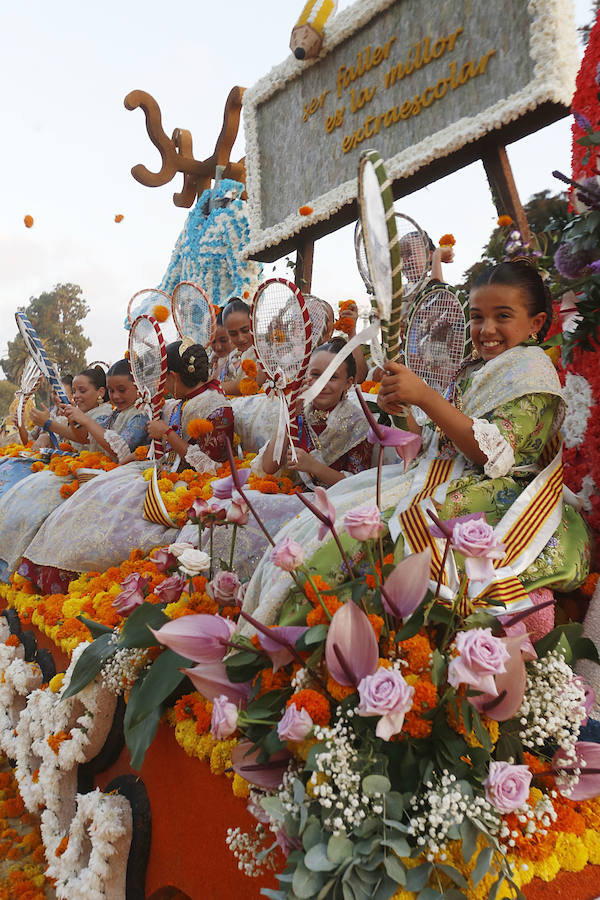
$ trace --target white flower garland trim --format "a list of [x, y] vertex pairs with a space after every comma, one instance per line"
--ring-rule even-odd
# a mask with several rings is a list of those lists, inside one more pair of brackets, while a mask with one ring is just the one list
[[28, 695], [41, 686], [44, 677], [39, 666], [36, 662], [26, 662], [17, 656], [3, 671], [0, 681], [0, 746], [5, 755], [10, 759], [16, 759], [17, 735], [16, 731], [20, 716], [25, 708]]
[[566, 413], [562, 428], [565, 448], [570, 448], [578, 445], [583, 442], [587, 428], [591, 409], [594, 404], [592, 388], [584, 376], [567, 372], [563, 391], [567, 407]]
[[[492, 131], [508, 124], [546, 100], [570, 106], [575, 86], [575, 80], [579, 65], [573, 11], [571, 0], [530, 0], [528, 10], [532, 18], [530, 33], [530, 55], [534, 63], [534, 78], [526, 87], [476, 115], [463, 118], [385, 161], [387, 174], [392, 179], [411, 175], [436, 159], [446, 156]], [[250, 242], [243, 254], [246, 258], [292, 237], [308, 225], [327, 220], [356, 197], [357, 180], [353, 178], [319, 197], [306, 198], [314, 210], [308, 217], [295, 212], [276, 225], [265, 229], [261, 228], [261, 176], [257, 118], [258, 106], [319, 60], [301, 62], [290, 56], [247, 91], [243, 96]], [[375, 15], [390, 6], [393, 0], [361, 0], [336, 16], [326, 30], [321, 57], [363, 26]]]

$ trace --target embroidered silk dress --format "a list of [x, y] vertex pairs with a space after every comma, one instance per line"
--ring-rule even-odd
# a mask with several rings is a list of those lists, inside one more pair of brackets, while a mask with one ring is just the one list
[[[559, 380], [552, 364], [541, 348], [519, 346], [484, 364], [480, 362], [459, 385], [463, 394], [463, 412], [474, 419], [473, 434], [489, 460], [483, 468], [468, 460], [448, 441], [441, 439], [432, 425], [424, 428], [424, 450], [405, 473], [400, 465], [384, 466], [382, 476], [383, 503], [392, 539], [405, 543], [414, 538], [405, 523], [421, 504], [434, 504], [441, 519], [483, 510], [490, 524], [499, 527], [521, 505], [545, 478], [561, 491], [562, 479], [559, 456], [546, 467], [565, 412]], [[571, 590], [584, 580], [589, 568], [589, 541], [585, 523], [573, 507], [558, 502], [546, 521], [541, 516], [531, 525], [529, 537], [535, 556], [516, 576], [526, 592], [543, 587]], [[290, 586], [290, 576], [274, 567], [265, 555], [247, 589], [244, 607], [269, 624], [276, 622], [278, 612]], [[318, 521], [306, 510], [279, 532], [276, 541], [288, 536], [299, 542], [321, 572], [338, 571], [340, 561], [332, 540], [319, 550]], [[328, 497], [335, 507], [339, 531], [343, 531], [343, 517], [350, 509], [375, 502], [376, 470], [369, 470], [337, 484], [328, 490]], [[430, 497], [419, 500], [428, 478], [436, 469], [448, 476], [435, 483]]]

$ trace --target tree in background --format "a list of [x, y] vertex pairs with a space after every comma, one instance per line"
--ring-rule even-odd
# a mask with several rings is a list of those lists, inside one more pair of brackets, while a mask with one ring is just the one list
[[18, 386], [7, 380], [0, 380], [0, 419], [2, 419], [6, 416]]
[[[53, 290], [30, 299], [28, 305], [19, 308], [26, 313], [39, 335], [49, 356], [62, 374], [76, 373], [85, 367], [86, 352], [91, 345], [91, 341], [85, 336], [81, 322], [89, 312], [89, 306], [81, 295], [81, 288], [73, 284], [56, 284]], [[28, 354], [21, 336], [18, 333], [14, 340], [8, 342], [7, 357], [0, 361], [3, 370], [9, 380], [18, 384]]]

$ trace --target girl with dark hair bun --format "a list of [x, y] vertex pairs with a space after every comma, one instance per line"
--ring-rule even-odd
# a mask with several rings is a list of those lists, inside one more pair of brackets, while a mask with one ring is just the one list
[[[441, 396], [409, 369], [397, 362], [387, 362], [378, 398], [379, 406], [388, 414], [403, 416], [408, 405], [420, 408], [428, 418], [421, 429], [410, 415], [410, 429], [421, 434], [423, 445], [420, 455], [405, 471], [403, 464], [383, 466], [380, 488], [398, 561], [408, 548], [412, 553], [426, 545], [430, 509], [442, 520], [483, 514], [494, 531], [490, 544], [501, 545], [497, 573], [469, 586], [471, 600], [485, 607], [488, 597], [505, 601], [508, 609], [518, 611], [550, 597], [540, 589], [572, 590], [584, 581], [589, 569], [590, 545], [584, 521], [574, 507], [563, 503], [560, 427], [566, 412], [560, 382], [550, 358], [539, 345], [552, 317], [548, 294], [536, 268], [523, 259], [495, 266], [478, 278], [469, 295], [471, 334], [477, 358], [460, 371], [452, 402]], [[270, 563], [264, 560], [254, 578], [244, 600], [260, 620], [277, 621], [273, 611], [288, 589]], [[327, 492], [339, 522], [350, 509], [374, 503], [377, 475], [370, 469], [335, 485]], [[302, 544], [310, 568], [310, 556], [323, 547], [313, 515], [303, 513], [278, 535], [278, 541], [287, 535]], [[458, 568], [446, 571], [447, 583], [455, 585], [465, 566], [460, 557], [455, 561]], [[441, 555], [443, 542], [436, 544]]]
[[[356, 362], [354, 356], [349, 354], [319, 394], [310, 402], [303, 404], [299, 417], [299, 446], [296, 451], [297, 462], [293, 461], [289, 447], [284, 446], [285, 460], [274, 459], [276, 435], [264, 446], [252, 464], [254, 471], [273, 474], [281, 467], [296, 473], [309, 488], [318, 485], [330, 486], [341, 480], [348, 474], [355, 474], [371, 466], [372, 447], [366, 439], [368, 424], [358, 404], [346, 396], [354, 383], [356, 375]], [[318, 347], [312, 353], [307, 372], [307, 385], [313, 385], [336, 355], [347, 343], [344, 338], [337, 337]]]

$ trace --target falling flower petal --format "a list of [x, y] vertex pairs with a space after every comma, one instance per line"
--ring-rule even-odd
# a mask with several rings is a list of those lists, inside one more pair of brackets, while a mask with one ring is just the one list
[[375, 634], [367, 616], [351, 600], [336, 611], [329, 626], [325, 650], [326, 662], [329, 673], [339, 684], [355, 686], [366, 676], [375, 673], [378, 664], [379, 650]]
[[124, 215], [122, 214], [116, 214], [114, 218], [115, 223], [119, 223], [123, 221], [124, 217]]
[[398, 564], [385, 581], [382, 596], [383, 605], [389, 613], [403, 620], [409, 617], [421, 604], [427, 591], [430, 579], [431, 555], [431, 549], [427, 548], [424, 552], [407, 556], [402, 562]]
[[218, 615], [197, 614], [180, 617], [164, 625], [158, 630], [150, 629], [158, 641], [180, 655], [195, 662], [210, 663], [222, 660], [227, 650], [226, 645], [235, 629], [235, 623]]
[[32, 216], [30, 215], [25, 215], [24, 218], [24, 223], [26, 227], [26, 228], [30, 228], [34, 225], [34, 220]]
[[233, 749], [231, 757], [233, 770], [246, 780], [266, 790], [277, 790], [281, 784], [292, 755], [286, 750], [279, 751], [270, 757], [268, 762], [261, 765], [256, 762], [261, 748], [253, 749], [253, 744], [246, 741], [240, 741]]

